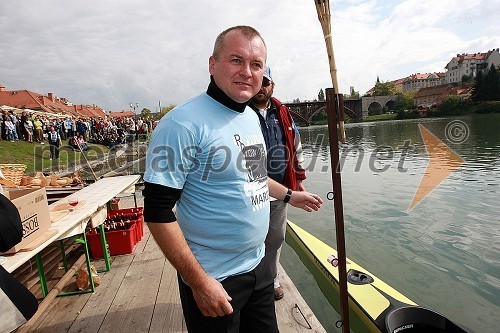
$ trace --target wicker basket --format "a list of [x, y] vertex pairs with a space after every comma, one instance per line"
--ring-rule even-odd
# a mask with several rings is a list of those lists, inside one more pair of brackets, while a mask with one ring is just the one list
[[17, 186], [19, 186], [25, 170], [28, 166], [24, 164], [0, 164], [0, 169], [5, 178], [10, 181]]

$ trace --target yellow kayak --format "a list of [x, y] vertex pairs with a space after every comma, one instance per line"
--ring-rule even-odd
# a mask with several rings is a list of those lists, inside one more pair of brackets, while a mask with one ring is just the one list
[[[438, 332], [470, 332], [465, 328], [457, 325], [436, 312], [419, 306], [414, 302], [350, 259], [347, 259], [347, 277], [348, 285], [350, 326], [356, 333], [375, 332], [406, 333], [421, 332], [429, 333]], [[337, 251], [332, 248], [292, 222], [287, 222], [286, 241], [295, 251], [316, 280], [320, 289], [338, 313], [340, 308], [337, 260]]]

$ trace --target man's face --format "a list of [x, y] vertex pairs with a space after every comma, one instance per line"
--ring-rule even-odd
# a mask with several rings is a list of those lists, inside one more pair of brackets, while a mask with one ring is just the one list
[[259, 90], [261, 86], [264, 71], [267, 52], [265, 45], [259, 37], [255, 36], [250, 39], [237, 30], [229, 31], [225, 36], [223, 46], [216, 60], [212, 55], [209, 60], [209, 71], [218, 87], [233, 100], [239, 103], [244, 103], [251, 99]]
[[274, 86], [274, 82], [271, 81], [264, 77], [263, 80], [262, 85], [258, 93], [252, 98], [252, 102], [257, 105], [262, 105], [267, 104], [273, 93]]

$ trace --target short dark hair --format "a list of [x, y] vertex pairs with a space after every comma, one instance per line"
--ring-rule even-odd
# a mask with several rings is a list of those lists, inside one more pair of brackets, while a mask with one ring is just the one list
[[236, 30], [240, 31], [243, 35], [249, 38], [255, 37], [255, 36], [259, 37], [262, 41], [265, 47], [267, 48], [267, 47], [264, 40], [258, 31], [252, 27], [243, 25], [237, 25], [239, 26], [234, 26], [227, 29], [220, 33], [217, 37], [214, 44], [214, 47], [212, 56], [216, 59], [218, 59], [219, 54], [224, 45], [224, 39], [227, 33], [231, 31]]

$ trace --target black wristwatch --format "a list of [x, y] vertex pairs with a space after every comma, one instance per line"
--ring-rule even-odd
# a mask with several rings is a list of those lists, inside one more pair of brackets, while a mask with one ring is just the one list
[[283, 200], [284, 203], [288, 203], [290, 199], [292, 194], [292, 190], [290, 189], [289, 188]]

